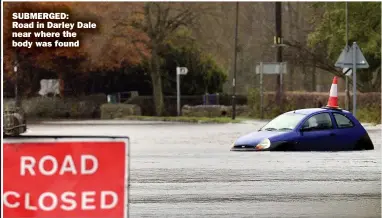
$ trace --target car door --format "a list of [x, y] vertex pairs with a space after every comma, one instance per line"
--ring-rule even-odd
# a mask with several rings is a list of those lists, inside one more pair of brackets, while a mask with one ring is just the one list
[[332, 114], [334, 118], [336, 125], [334, 132], [336, 135], [336, 137], [334, 145], [334, 149], [337, 150], [352, 150], [355, 143], [360, 137], [358, 131], [357, 131], [355, 126], [356, 126], [345, 114], [333, 112]]
[[330, 114], [326, 112], [322, 113], [316, 114], [307, 119], [303, 124], [300, 129], [300, 135], [297, 146], [298, 150], [305, 151], [323, 151], [330, 150], [333, 145], [332, 141], [335, 136], [334, 127]]

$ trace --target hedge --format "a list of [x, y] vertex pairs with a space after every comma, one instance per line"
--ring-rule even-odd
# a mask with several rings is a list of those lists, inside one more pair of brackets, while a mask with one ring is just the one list
[[[263, 110], [264, 118], [269, 119], [274, 117], [281, 113], [302, 108], [313, 108], [326, 106], [328, 99], [328, 93], [322, 93], [312, 92], [308, 93], [302, 92], [286, 92], [282, 99], [281, 107], [275, 100], [275, 92], [266, 92], [264, 95], [264, 108]], [[381, 123], [381, 92], [376, 93], [357, 93], [357, 117], [364, 122], [372, 122]], [[250, 116], [258, 118], [260, 117], [260, 96], [258, 90], [251, 90], [248, 96], [248, 104], [250, 112]], [[339, 107], [344, 109], [345, 105], [345, 93], [339, 93], [338, 96]], [[352, 95], [349, 101], [349, 106], [352, 107]]]
[[126, 116], [141, 116], [141, 109], [139, 106], [131, 104], [105, 104], [101, 105], [101, 119], [109, 119], [122, 118]]

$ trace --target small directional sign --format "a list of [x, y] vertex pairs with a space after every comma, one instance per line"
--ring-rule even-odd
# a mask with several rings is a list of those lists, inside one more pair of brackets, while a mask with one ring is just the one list
[[352, 69], [350, 68], [343, 68], [343, 71], [342, 72], [347, 76], [351, 77], [352, 73]]
[[184, 67], [177, 67], [176, 70], [177, 70], [177, 74], [180, 75], [186, 75], [188, 72], [188, 68]]
[[356, 56], [356, 68], [360, 69], [361, 68], [369, 68], [369, 65], [364, 56], [361, 50], [355, 42], [352, 47], [347, 46], [344, 48], [337, 61], [335, 64], [336, 67], [347, 68], [352, 68], [353, 66], [353, 50], [355, 50]]
[[[286, 62], [269, 62], [267, 63], [263, 63], [263, 74], [280, 74], [281, 71], [284, 74], [288, 73], [287, 72], [287, 66]], [[260, 64], [257, 64], [256, 67], [256, 74], [260, 74]]]

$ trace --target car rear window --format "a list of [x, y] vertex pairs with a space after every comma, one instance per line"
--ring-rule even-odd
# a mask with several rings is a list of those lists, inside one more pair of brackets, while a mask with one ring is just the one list
[[354, 126], [354, 124], [350, 119], [343, 115], [338, 113], [334, 113], [334, 115], [338, 128], [350, 128]]

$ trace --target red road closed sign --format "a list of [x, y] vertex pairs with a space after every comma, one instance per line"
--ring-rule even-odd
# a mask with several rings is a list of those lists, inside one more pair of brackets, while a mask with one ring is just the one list
[[129, 150], [129, 138], [91, 138], [87, 137], [47, 138], [41, 138], [27, 137], [29, 138], [7, 139], [3, 142], [4, 166], [3, 214], [5, 218], [22, 218], [26, 217], [41, 218], [95, 218], [128, 218], [128, 179], [129, 166], [128, 162]]

